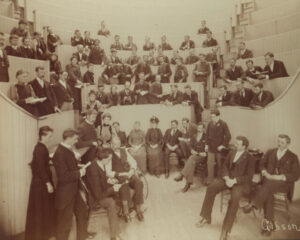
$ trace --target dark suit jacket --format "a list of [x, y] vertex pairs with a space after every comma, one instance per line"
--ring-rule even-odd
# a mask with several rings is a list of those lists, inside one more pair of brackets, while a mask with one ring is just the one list
[[216, 101], [216, 103], [222, 103], [222, 106], [226, 106], [231, 105], [232, 101], [232, 96], [233, 96], [232, 92], [228, 91], [227, 90], [226, 95], [223, 95], [219, 97]]
[[256, 105], [264, 107], [274, 100], [273, 94], [269, 91], [262, 91], [261, 101], [260, 99], [259, 101], [259, 94], [255, 94], [252, 99], [250, 105]]
[[204, 41], [202, 45], [202, 47], [211, 47], [219, 45], [218, 44], [217, 40], [216, 40], [213, 38], [212, 37], [209, 41], [208, 39], [204, 40]]
[[238, 55], [238, 59], [241, 58], [242, 59], [253, 58], [253, 54], [251, 50], [247, 49], [244, 50], [246, 51], [242, 54], [239, 50]]
[[3, 48], [2, 52], [3, 54], [2, 58], [0, 55], [0, 82], [8, 82], [9, 80], [8, 68], [9, 66], [9, 61], [5, 50]]
[[236, 105], [245, 107], [249, 107], [250, 105], [250, 103], [253, 97], [253, 91], [251, 89], [245, 88], [244, 87], [245, 92], [245, 96], [242, 96], [239, 91], [237, 91], [234, 93], [233, 100], [233, 104]]
[[76, 37], [71, 37], [71, 45], [74, 46], [80, 45], [84, 45], [84, 42], [82, 37], [81, 37], [78, 39], [74, 38]]
[[22, 55], [20, 47], [18, 47], [15, 49], [8, 45], [9, 46], [7, 46], [3, 49], [5, 50], [7, 55], [19, 57], [22, 57]]
[[37, 79], [32, 80], [34, 81], [29, 82], [30, 85], [34, 91], [35, 95], [40, 98], [46, 97], [48, 99], [47, 100], [37, 105], [39, 113], [40, 116], [49, 114], [54, 113], [54, 107], [57, 106], [57, 100], [54, 92], [52, 88], [48, 82], [46, 81], [44, 81], [44, 88], [42, 88]]
[[123, 105], [131, 105], [135, 103], [135, 94], [134, 92], [130, 90], [128, 94], [124, 91], [126, 90], [122, 90], [120, 93], [120, 104]]
[[96, 99], [102, 104], [109, 104], [109, 98], [107, 94], [106, 93], [102, 93], [101, 96], [99, 92]]
[[60, 41], [60, 37], [58, 35], [52, 34], [53, 35], [48, 34], [47, 38], [47, 42], [48, 50], [53, 53], [54, 51], [55, 53], [56, 46], [54, 44], [59, 42]]
[[195, 48], [195, 44], [194, 41], [190, 40], [188, 41], [186, 41], [182, 42], [181, 47], [180, 45], [180, 50], [184, 50], [191, 49]]
[[255, 160], [253, 156], [247, 151], [244, 152], [234, 164], [233, 161], [237, 152], [238, 151], [232, 150], [234, 151], [229, 152], [222, 166], [222, 177], [228, 176], [233, 179], [236, 178], [237, 182], [237, 184], [251, 184], [253, 175], [255, 171]]
[[86, 71], [84, 74], [83, 78], [83, 82], [86, 83], [95, 84], [94, 79], [94, 73], [89, 71]]
[[173, 103], [173, 105], [180, 104], [182, 103], [183, 99], [183, 94], [182, 92], [178, 90], [175, 96], [173, 93], [168, 94], [165, 100], [169, 100], [168, 101]]
[[270, 174], [281, 174], [285, 175], [286, 179], [286, 181], [288, 184], [289, 189], [288, 194], [290, 200], [292, 200], [293, 190], [294, 186], [294, 182], [298, 180], [300, 176], [300, 170], [298, 156], [289, 150], [286, 151], [286, 152], [280, 160], [277, 159], [277, 148], [273, 149], [270, 149], [264, 156], [260, 162], [260, 167], [259, 165], [260, 170], [265, 170]]
[[187, 81], [188, 73], [187, 69], [185, 65], [181, 64], [181, 65], [176, 66], [174, 77], [174, 82], [179, 82], [181, 80], [182, 82], [186, 82]]
[[207, 139], [206, 135], [207, 134], [203, 133], [201, 138], [198, 142], [197, 139], [197, 133], [195, 133], [191, 138], [190, 143], [191, 149], [192, 149], [197, 152], [199, 153], [201, 152], [205, 152], [206, 139]]
[[71, 88], [67, 82], [66, 84], [67, 88], [66, 88], [59, 82], [58, 82], [54, 89], [55, 94], [57, 99], [58, 106], [60, 109], [64, 102], [71, 102], [74, 97], [73, 98], [73, 93]]
[[284, 63], [281, 61], [276, 60], [274, 61], [274, 65], [273, 72], [271, 69], [269, 65], [266, 65], [264, 69], [264, 71], [267, 71], [269, 76], [269, 79], [279, 78], [282, 77], [287, 77], [289, 76], [286, 70]]
[[121, 147], [126, 147], [127, 145], [127, 140], [126, 133], [124, 131], [121, 131], [117, 132], [117, 134], [121, 142]]
[[93, 142], [97, 142], [97, 134], [95, 126], [90, 124], [85, 121], [83, 121], [80, 125], [78, 131], [79, 129], [79, 134], [78, 143], [77, 141], [76, 147], [79, 148], [89, 147], [93, 146]]
[[26, 48], [23, 46], [20, 47], [21, 55], [22, 57], [26, 58], [35, 59], [36, 57], [36, 53], [34, 49], [30, 48]]
[[160, 44], [158, 48], [163, 50], [164, 51], [172, 50], [173, 49], [171, 45], [168, 43], [163, 43], [161, 44]]
[[[108, 184], [107, 182], [107, 178], [106, 174], [102, 168], [98, 165], [96, 161], [93, 161], [91, 165], [87, 168], [86, 174], [87, 178], [87, 184], [90, 191], [93, 197], [94, 203], [95, 203], [105, 198], [113, 196], [115, 192], [114, 191], [112, 185]], [[95, 204], [91, 203], [92, 207]]]
[[263, 70], [262, 68], [258, 66], [254, 66], [254, 69], [252, 70], [247, 69], [245, 73], [245, 77], [249, 77], [254, 79], [258, 79], [259, 74], [258, 76], [258, 74], [262, 72]]
[[173, 136], [171, 134], [172, 129], [167, 129], [164, 136], [164, 144], [168, 144], [172, 146], [177, 145], [179, 146], [179, 139], [177, 138], [182, 137], [182, 133], [181, 131], [177, 129], [177, 130]]
[[81, 59], [79, 53], [77, 52], [73, 54], [78, 60], [78, 62], [84, 61], [88, 61], [88, 56], [84, 53], [82, 53]]
[[192, 90], [191, 93], [191, 95], [189, 95], [186, 93], [183, 94], [183, 101], [187, 101], [189, 105], [193, 105], [196, 111], [203, 111], [203, 107], [201, 105], [199, 101], [197, 92]]
[[102, 64], [102, 63], [105, 59], [106, 58], [105, 53], [103, 49], [99, 47], [95, 47], [91, 48], [89, 56], [89, 62], [93, 64]]
[[158, 67], [157, 74], [161, 75], [161, 83], [169, 83], [170, 81], [170, 77], [172, 74], [172, 72], [169, 64], [167, 63], [163, 63]]
[[189, 55], [185, 60], [185, 64], [193, 64], [197, 62], [198, 62], [199, 58], [198, 56], [194, 55]]
[[58, 210], [63, 209], [75, 198], [78, 191], [79, 181], [80, 177], [80, 173], [77, 166], [77, 161], [75, 157], [74, 152], [68, 149], [61, 145], [59, 145], [53, 157], [53, 161], [55, 169], [57, 176], [57, 184], [55, 198], [55, 206]]
[[45, 41], [44, 41], [42, 37], [41, 39], [37, 41], [36, 51], [37, 57], [37, 59], [45, 59], [47, 54], [47, 49]]
[[216, 124], [211, 121], [209, 123], [207, 127], [206, 135], [207, 137], [207, 142], [209, 149], [209, 151], [214, 153], [218, 152], [217, 147], [221, 145], [228, 147], [229, 142], [231, 138], [231, 135], [228, 126], [226, 122], [220, 119]]
[[231, 80], [237, 80], [239, 78], [243, 78], [243, 74], [244, 74], [242, 67], [238, 66], [235, 66], [235, 68], [233, 72], [231, 68], [230, 68], [226, 70], [226, 77], [230, 79]]

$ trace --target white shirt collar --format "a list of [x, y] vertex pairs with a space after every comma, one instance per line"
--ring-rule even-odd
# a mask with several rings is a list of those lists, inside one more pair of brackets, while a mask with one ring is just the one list
[[63, 142], [62, 142], [59, 144], [66, 148], [70, 150], [72, 150], [72, 147], [69, 145]]
[[233, 163], [237, 162], [240, 157], [245, 151], [237, 151], [233, 160]]
[[271, 65], [270, 63], [270, 68], [273, 72], [274, 70], [274, 60]]
[[59, 81], [61, 85], [65, 88], [67, 88], [67, 83], [60, 79]]
[[277, 153], [277, 157], [279, 161], [284, 155], [288, 149], [287, 148], [283, 150], [280, 150], [278, 147]]
[[36, 78], [38, 82], [43, 89], [44, 86], [44, 80], [43, 80], [38, 77], [36, 77]]

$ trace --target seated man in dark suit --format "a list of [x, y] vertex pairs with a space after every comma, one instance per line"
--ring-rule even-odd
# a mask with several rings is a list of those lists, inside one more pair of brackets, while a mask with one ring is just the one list
[[172, 120], [171, 123], [171, 128], [166, 130], [164, 137], [164, 153], [165, 173], [165, 177], [168, 178], [169, 176], [169, 169], [170, 153], [176, 153], [178, 159], [179, 165], [183, 166], [185, 164], [181, 162], [182, 154], [179, 145], [179, 139], [182, 135], [178, 128], [178, 121], [176, 120]]
[[222, 178], [214, 181], [207, 188], [205, 198], [202, 207], [200, 215], [201, 217], [200, 221], [195, 225], [198, 227], [203, 227], [206, 225], [211, 224], [211, 215], [214, 203], [215, 198], [217, 194], [225, 190], [230, 190], [231, 194], [230, 202], [228, 206], [227, 211], [225, 218], [223, 222], [222, 231], [221, 235], [220, 240], [227, 240], [232, 228], [239, 206], [239, 202], [242, 197], [250, 193], [251, 187], [252, 178], [254, 173], [254, 161], [252, 156], [247, 150], [249, 143], [248, 138], [241, 136], [236, 137], [235, 146], [236, 149], [230, 152], [226, 158], [223, 164], [222, 169]]
[[182, 60], [182, 62], [184, 62], [182, 57], [180, 55], [178, 50], [173, 50], [173, 55], [171, 59], [170, 58], [170, 62], [172, 65], [176, 65], [176, 59], [178, 58]]
[[233, 57], [230, 61], [230, 66], [226, 71], [226, 77], [225, 81], [231, 83], [233, 81], [237, 81], [235, 80], [242, 79], [244, 77], [244, 73], [242, 67], [236, 65], [236, 59], [234, 58]]
[[54, 113], [55, 112], [60, 112], [62, 111], [58, 108], [57, 101], [55, 94], [49, 82], [45, 80], [46, 73], [44, 67], [39, 66], [35, 69], [37, 76], [37, 77], [29, 83], [33, 90], [35, 94], [38, 98], [44, 98], [44, 101], [41, 102], [37, 104], [38, 112], [39, 116], [42, 116]]
[[100, 84], [118, 84], [119, 82], [119, 78], [120, 74], [119, 69], [117, 65], [112, 63], [110, 59], [107, 59], [107, 65], [101, 75], [101, 82], [99, 81]]
[[120, 95], [120, 105], [131, 105], [135, 103], [135, 93], [130, 89], [131, 87], [131, 82], [127, 81], [126, 81], [124, 85], [124, 90], [123, 90], [119, 93]]
[[137, 50], [137, 45], [133, 42], [133, 38], [132, 36], [128, 36], [128, 43], [124, 45], [124, 49], [123, 50], [131, 51], [133, 50]]
[[57, 178], [57, 186], [55, 190], [55, 207], [57, 210], [57, 231], [56, 240], [64, 240], [68, 239], [70, 231], [71, 231], [73, 215], [74, 213], [76, 218], [77, 240], [85, 240], [88, 236], [87, 230], [88, 214], [88, 208], [81, 195], [80, 189], [81, 183], [81, 179], [86, 173], [86, 168], [78, 169], [78, 161], [73, 150], [73, 148], [78, 140], [78, 132], [72, 129], [68, 129], [63, 132], [62, 141], [57, 148], [53, 157], [53, 161]]
[[[206, 139], [205, 131], [205, 127], [203, 123], [199, 123], [197, 126], [197, 131], [191, 136], [190, 145], [190, 155], [184, 167], [181, 171], [179, 175], [174, 180], [178, 182], [178, 181], [182, 181], [184, 177], [186, 180], [186, 184], [184, 188], [182, 190], [184, 193], [188, 191], [190, 187], [193, 183], [193, 181], [195, 170], [196, 167], [199, 162], [203, 164], [204, 164], [206, 160], [207, 154], [205, 151]], [[202, 181], [204, 176], [202, 176], [201, 175]]]
[[6, 51], [4, 49], [4, 45], [5, 41], [4, 37], [4, 33], [0, 32], [0, 82], [8, 82], [9, 80], [9, 76], [8, 72], [9, 62]]
[[74, 99], [72, 90], [70, 86], [67, 81], [68, 77], [68, 73], [65, 71], [63, 71], [59, 73], [59, 78], [58, 82], [55, 87], [54, 90], [57, 99], [58, 107], [59, 107], [61, 111], [66, 111], [73, 110], [73, 105]]
[[157, 70], [157, 74], [161, 75], [161, 82], [164, 83], [169, 83], [170, 81], [170, 76], [172, 75], [172, 71], [170, 67], [170, 64], [165, 62], [163, 56], [160, 56], [159, 59], [160, 65], [159, 65]]
[[276, 78], [287, 77], [289, 76], [286, 70], [285, 66], [283, 62], [278, 60], [274, 60], [274, 54], [269, 52], [265, 54], [265, 59], [266, 65], [264, 69], [264, 71], [267, 71], [266, 79], [272, 79]]
[[176, 83], [181, 82], [179, 83], [185, 82], [187, 81], [188, 73], [188, 71], [186, 67], [183, 63], [182, 59], [178, 57], [176, 60], [176, 65], [174, 77], [174, 82]]
[[91, 85], [95, 85], [94, 72], [94, 65], [92, 63], [88, 63], [87, 66], [87, 71], [84, 73], [83, 78], [83, 83], [86, 83]]
[[134, 89], [134, 91], [136, 95], [136, 104], [148, 104], [149, 102], [149, 92], [150, 88], [149, 84], [145, 81], [145, 76], [143, 72], [142, 71], [139, 75], [139, 82], [135, 84]]
[[127, 147], [128, 144], [127, 141], [126, 133], [125, 132], [120, 130], [120, 124], [119, 122], [115, 122], [111, 125], [113, 126], [113, 131], [119, 138], [121, 142], [121, 147]]
[[90, 49], [93, 47], [94, 43], [94, 38], [93, 40], [90, 36], [90, 31], [84, 31], [84, 35], [83, 44], [84, 47], [88, 47]]
[[79, 137], [78, 141], [76, 145], [77, 148], [82, 148], [89, 147], [88, 151], [81, 158], [83, 163], [86, 163], [91, 162], [95, 159], [98, 145], [98, 141], [97, 132], [95, 126], [95, 122], [98, 114], [96, 110], [95, 109], [91, 109], [86, 112], [86, 118], [80, 125], [78, 130], [79, 132]]
[[77, 52], [73, 54], [76, 58], [77, 56], [78, 62], [78, 64], [82, 66], [86, 65], [88, 61], [88, 56], [84, 53], [84, 49], [83, 45], [79, 44], [75, 46], [77, 46]]
[[206, 30], [207, 39], [202, 43], [202, 47], [213, 47], [218, 45], [217, 39], [216, 41], [213, 37], [212, 39], [212, 33], [209, 29], [207, 32]]
[[104, 92], [104, 88], [105, 89], [103, 84], [99, 84], [98, 87], [98, 94], [96, 99], [103, 105], [105, 105], [109, 104], [109, 102], [108, 95]]
[[227, 90], [227, 86], [225, 85], [221, 85], [223, 86], [219, 87], [220, 91], [220, 94], [216, 101], [216, 104], [218, 107], [231, 105], [232, 101], [232, 96], [233, 96], [232, 92], [231, 92]]
[[248, 82], [249, 81], [251, 83], [256, 83], [261, 80], [258, 79], [263, 79], [266, 77], [262, 74], [263, 70], [260, 66], [254, 66], [254, 64], [252, 60], [250, 59], [246, 61], [247, 69], [244, 76]]
[[253, 91], [250, 89], [244, 87], [244, 82], [243, 80], [239, 80], [236, 85], [237, 89], [233, 96], [233, 104], [236, 105], [245, 107], [249, 107], [250, 105], [250, 103], [253, 97]]
[[36, 58], [36, 54], [35, 50], [31, 47], [31, 41], [30, 37], [23, 37], [22, 40], [23, 45], [20, 48], [21, 52], [21, 56], [25, 58], [35, 59]]
[[289, 149], [289, 147], [291, 140], [289, 136], [284, 134], [279, 134], [277, 141], [277, 148], [271, 149], [266, 153], [260, 163], [259, 169], [263, 178], [261, 187], [255, 192], [253, 197], [250, 203], [243, 208], [244, 212], [248, 213], [254, 208], [261, 209], [259, 208], [264, 208], [264, 214], [266, 220], [262, 227], [261, 235], [267, 236], [271, 235], [272, 230], [275, 230], [274, 219], [274, 193], [287, 193], [289, 199], [291, 202], [294, 188], [294, 183], [299, 179], [300, 175], [300, 170], [298, 156]]
[[83, 36], [82, 38], [80, 30], [76, 29], [74, 32], [74, 35], [75, 36], [71, 37], [71, 45], [75, 47], [78, 45], [83, 45]]
[[250, 50], [246, 48], [246, 46], [245, 42], [240, 42], [238, 50], [238, 54], [237, 58], [240, 59], [253, 58], [253, 54], [251, 50], [250, 52]]
[[9, 39], [10, 45], [7, 45], [4, 49], [7, 55], [18, 57], [21, 57], [22, 55], [20, 47], [18, 45], [18, 36], [16, 35], [10, 35]]
[[124, 48], [123, 44], [120, 42], [120, 37], [119, 35], [115, 35], [114, 38], [115, 42], [112, 44], [111, 44], [110, 48], [112, 49], [119, 50], [123, 50]]
[[170, 87], [170, 93], [166, 96], [165, 97], [165, 104], [168, 105], [172, 105], [181, 104], [183, 100], [183, 96], [182, 92], [178, 90], [178, 86], [175, 84], [171, 84]]
[[195, 53], [195, 49], [190, 49], [189, 52], [189, 54], [185, 60], [185, 64], [187, 65], [191, 65], [196, 63], [199, 59], [199, 58]]
[[184, 39], [184, 43], [183, 41], [179, 49], [182, 50], [187, 50], [195, 48], [195, 44], [194, 41], [190, 40], [190, 36], [186, 35]]
[[146, 36], [145, 38], [145, 42], [143, 46], [143, 50], [146, 51], [154, 50], [155, 48], [155, 46], [153, 42], [152, 43], [150, 37]]
[[113, 182], [110, 177], [106, 170], [110, 167], [112, 159], [112, 150], [106, 148], [102, 150], [98, 149], [95, 161], [88, 167], [86, 172], [87, 180], [87, 184], [92, 196], [92, 203], [90, 203], [90, 209], [101, 207], [105, 208], [107, 212], [109, 224], [110, 234], [110, 239], [115, 240], [119, 239], [120, 229], [118, 216], [117, 209], [115, 201], [119, 192], [123, 185], [117, 181]]
[[29, 34], [27, 26], [27, 22], [21, 19], [20, 21], [19, 19], [18, 27], [15, 27], [11, 30], [10, 35], [17, 35], [17, 36], [22, 38], [28, 36]]
[[196, 123], [198, 123], [202, 121], [202, 114], [203, 108], [200, 103], [198, 97], [198, 95], [196, 91], [192, 90], [190, 85], [186, 85], [184, 89], [185, 89], [183, 96], [182, 100], [183, 98], [182, 104], [184, 105], [193, 106], [194, 108], [195, 117]]
[[[157, 51], [157, 55], [156, 59], [157, 65], [159, 65], [163, 63], [170, 63], [168, 56], [167, 57], [164, 53], [164, 50], [163, 50], [159, 48]], [[161, 57], [163, 57], [163, 61], [160, 60]]]
[[134, 48], [135, 49], [131, 50], [131, 54], [132, 53], [130, 57], [128, 58], [126, 62], [133, 68], [135, 68], [139, 62], [140, 61], [140, 57], [137, 54], [137, 50]]
[[261, 83], [259, 83], [253, 86], [255, 87], [253, 89], [254, 95], [250, 103], [250, 106], [254, 108], [262, 108], [266, 106], [271, 102], [274, 100], [273, 94], [269, 91], [263, 90], [263, 84]]
[[134, 74], [132, 70], [132, 68], [130, 64], [126, 63], [126, 62], [123, 58], [122, 63], [121, 67], [120, 65], [119, 83], [119, 84], [124, 85], [126, 81], [130, 81], [131, 82], [133, 78]]
[[33, 35], [33, 47], [36, 53], [36, 55], [37, 59], [44, 60], [47, 58], [47, 49], [46, 44], [44, 40], [39, 32], [34, 32]]
[[204, 20], [201, 21], [201, 26], [198, 30], [198, 34], [206, 34], [207, 31], [209, 31], [209, 29], [210, 28], [206, 27], [206, 21]]
[[97, 65], [99, 65], [103, 64], [106, 58], [105, 52], [104, 51], [100, 46], [100, 40], [96, 39], [94, 42], [94, 44], [91, 49], [89, 55], [88, 59], [90, 63]]
[[146, 82], [151, 81], [152, 77], [152, 72], [151, 67], [148, 60], [148, 56], [146, 55], [144, 55], [143, 58], [140, 58], [138, 63], [134, 72], [135, 76], [135, 82], [137, 83], [139, 80], [139, 74], [143, 72], [145, 76]]
[[161, 49], [163, 51], [173, 50], [172, 46], [168, 43], [167, 42], [167, 38], [165, 35], [161, 37], [161, 43], [158, 47], [158, 49]]
[[122, 63], [121, 60], [117, 55], [117, 50], [114, 48], [111, 49], [111, 55], [107, 58], [112, 62], [110, 63], [116, 64], [120, 64]]

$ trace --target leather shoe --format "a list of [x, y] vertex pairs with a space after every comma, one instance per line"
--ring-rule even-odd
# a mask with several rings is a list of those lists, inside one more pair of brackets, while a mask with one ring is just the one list
[[125, 214], [124, 217], [125, 222], [127, 223], [131, 222], [131, 218], [129, 214]]
[[220, 237], [220, 240], [228, 240], [228, 236], [229, 234], [227, 231], [223, 231], [223, 229]]
[[185, 187], [182, 189], [183, 194], [184, 193], [188, 191], [191, 185], [190, 183], [186, 183]]
[[201, 228], [208, 224], [210, 224], [210, 221], [204, 218], [203, 218], [198, 222], [196, 223], [196, 227], [199, 228]]
[[144, 217], [142, 212], [138, 212], [137, 215], [138, 220], [141, 222], [145, 221], [144, 220]]
[[183, 175], [181, 174], [175, 178], [173, 179], [177, 182], [184, 180], [183, 179]]
[[249, 204], [247, 204], [247, 205], [243, 207], [243, 212], [246, 214], [250, 213], [252, 211], [253, 207], [253, 205]]

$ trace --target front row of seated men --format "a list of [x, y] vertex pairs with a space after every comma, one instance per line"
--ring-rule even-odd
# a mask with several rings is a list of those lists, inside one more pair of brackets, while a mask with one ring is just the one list
[[236, 86], [237, 90], [234, 92], [228, 91], [227, 87], [228, 86], [224, 85], [219, 88], [220, 90], [220, 95], [216, 101], [216, 105], [220, 107], [223, 106], [227, 106], [231, 105], [236, 106], [248, 107], [256, 109], [262, 108], [266, 106], [271, 103], [274, 99], [273, 94], [269, 91], [263, 89], [263, 84], [261, 83], [254, 84], [253, 89], [247, 88], [243, 85], [246, 83], [242, 80], [238, 80], [240, 81], [237, 81]]
[[[241, 198], [250, 198], [250, 203], [243, 208], [244, 212], [248, 213], [253, 209], [258, 209], [263, 208], [265, 217], [264, 225], [261, 230], [261, 234], [265, 236], [270, 236], [272, 231], [275, 230], [274, 223], [274, 193], [286, 193], [290, 200], [293, 190], [294, 182], [298, 180], [300, 176], [299, 160], [297, 156], [287, 148], [291, 141], [289, 136], [280, 133], [277, 142], [278, 147], [267, 152], [259, 163], [259, 173], [261, 177], [261, 181], [256, 186], [253, 180], [256, 162], [251, 154], [247, 150], [249, 143], [248, 139], [243, 136], [236, 137], [235, 144], [235, 149], [228, 154], [222, 165], [222, 173], [221, 178], [217, 179], [207, 187], [205, 196], [200, 213], [200, 219], [196, 226], [201, 228], [211, 224], [212, 220], [211, 216], [215, 198], [217, 194], [225, 190], [230, 190], [231, 196], [223, 223], [220, 240], [228, 240], [239, 206], [239, 202]], [[253, 192], [253, 185], [257, 188]]]

